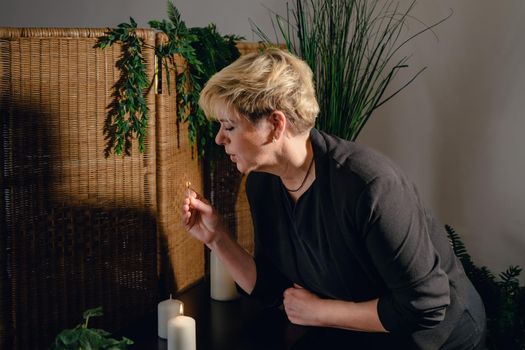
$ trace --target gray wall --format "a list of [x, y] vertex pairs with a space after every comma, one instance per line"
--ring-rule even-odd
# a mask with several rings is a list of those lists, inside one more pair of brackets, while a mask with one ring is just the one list
[[[133, 17], [141, 27], [147, 27], [147, 21], [154, 19], [167, 19], [166, 10], [167, 0], [33, 0], [0, 0], [0, 26], [35, 27], [112, 27]], [[285, 1], [273, 0], [174, 0], [173, 2], [180, 11], [183, 19], [190, 26], [204, 26], [214, 22], [223, 34], [235, 34], [244, 36], [248, 41], [258, 41], [257, 37], [252, 33], [249, 18], [267, 30], [272, 28], [269, 14], [269, 10], [284, 14], [285, 8]]]
[[[525, 62], [525, 22], [519, 19], [525, 14], [525, 2], [521, 0], [440, 0], [419, 0], [414, 12], [417, 19], [430, 23], [447, 15], [453, 9], [454, 15], [434, 31], [439, 39], [428, 33], [406, 46], [405, 54], [412, 54], [411, 73], [424, 66], [429, 68], [400, 95], [380, 109], [369, 122], [359, 140], [378, 149], [396, 161], [416, 183], [424, 200], [435, 210], [443, 222], [453, 225], [463, 237], [474, 260], [498, 273], [511, 264], [525, 266], [525, 148], [523, 103], [525, 99], [525, 71], [521, 65]], [[2, 0], [0, 7], [0, 26], [111, 27], [133, 16], [143, 26], [151, 19], [165, 19], [165, 0], [100, 0], [82, 1], [60, 0]], [[257, 40], [250, 30], [249, 17], [270, 33], [271, 27], [267, 8], [284, 14], [285, 2], [276, 0], [207, 0], [182, 0], [175, 2], [189, 26], [203, 26], [214, 21], [222, 33], [243, 35], [249, 40]], [[398, 83], [408, 78], [409, 74], [400, 74]], [[401, 4], [406, 7], [412, 0], [401, 0]], [[420, 28], [414, 21], [412, 29]]]
[[525, 23], [522, 19], [525, 12], [525, 3], [521, 0], [483, 1], [475, 0], [455, 1], [451, 0], [431, 1], [419, 1], [415, 13], [416, 17], [428, 23], [447, 15], [452, 8], [454, 15], [435, 30], [439, 41], [429, 35], [419, 38], [407, 49], [414, 54], [412, 62], [414, 68], [428, 66], [423, 75], [403, 93], [377, 113], [368, 125], [360, 141], [370, 144], [388, 154], [402, 166], [417, 183], [422, 195], [439, 215], [442, 221], [453, 226], [464, 236], [467, 247], [476, 262], [487, 266], [497, 274], [512, 264], [525, 267], [525, 139], [525, 115], [522, 107], [525, 97], [525, 71], [522, 65], [525, 61]]

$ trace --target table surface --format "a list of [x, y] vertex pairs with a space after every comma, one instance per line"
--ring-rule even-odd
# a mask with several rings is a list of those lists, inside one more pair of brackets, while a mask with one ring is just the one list
[[[284, 349], [289, 350], [324, 349], [328, 350], [339, 349], [365, 349], [384, 348], [384, 338], [378, 337], [383, 345], [374, 346], [374, 342], [378, 341], [377, 335], [372, 338], [365, 333], [344, 331], [335, 329], [302, 326], [291, 324], [288, 320], [284, 311], [278, 307], [266, 308], [253, 298], [242, 296], [232, 301], [216, 301], [211, 299], [209, 295], [209, 283], [203, 280], [176, 298], [184, 302], [185, 315], [193, 317], [196, 321], [197, 350], [275, 350]], [[134, 344], [130, 349], [159, 350], [167, 350], [167, 340], [157, 337], [157, 314], [149, 315], [139, 322], [116, 334], [115, 337], [125, 336], [133, 340]]]

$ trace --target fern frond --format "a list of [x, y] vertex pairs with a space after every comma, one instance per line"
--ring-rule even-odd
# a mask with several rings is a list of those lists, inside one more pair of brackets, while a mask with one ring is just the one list
[[501, 280], [501, 283], [504, 285], [512, 284], [519, 285], [519, 280], [518, 278], [521, 272], [522, 272], [522, 268], [518, 266], [511, 266], [505, 271], [500, 273], [499, 276]]
[[465, 245], [462, 241], [459, 235], [451, 225], [445, 225], [445, 228], [448, 235], [449, 241], [451, 245], [456, 256], [461, 259], [462, 263], [472, 263], [471, 257], [468, 253]]
[[168, 17], [173, 24], [175, 25], [180, 23], [180, 18], [181, 16], [179, 11], [170, 0], [167, 3], [167, 9]]

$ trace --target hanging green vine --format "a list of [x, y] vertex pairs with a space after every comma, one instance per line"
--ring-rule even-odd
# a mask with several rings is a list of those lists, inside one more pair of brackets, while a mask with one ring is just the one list
[[[170, 67], [176, 71], [183, 70], [182, 74], [176, 74], [177, 112], [177, 122], [188, 122], [188, 136], [191, 145], [196, 145], [198, 130], [208, 122], [199, 112], [198, 102], [199, 94], [202, 88], [199, 82], [199, 77], [203, 72], [203, 66], [192, 45], [200, 39], [197, 36], [191, 33], [184, 21], [181, 20], [180, 11], [168, 0], [168, 15], [169, 21], [163, 20], [161, 21], [153, 20], [149, 22], [150, 27], [166, 34], [168, 40], [165, 44], [157, 46], [155, 50], [156, 55], [162, 62], [166, 76], [168, 91], [171, 91], [170, 80]], [[175, 58], [176, 54], [185, 59], [186, 67], [178, 67]]]
[[95, 47], [104, 49], [118, 42], [122, 44], [122, 57], [117, 61], [116, 66], [121, 72], [120, 78], [114, 86], [114, 101], [110, 106], [104, 129], [107, 141], [106, 156], [110, 153], [113, 147], [116, 154], [121, 155], [123, 151], [129, 155], [131, 146], [131, 140], [135, 134], [139, 143], [139, 150], [143, 154], [148, 123], [148, 109], [144, 95], [150, 84], [147, 77], [146, 68], [142, 54], [143, 41], [136, 34], [137, 23], [130, 17], [130, 23], [119, 24], [117, 28], [109, 31], [106, 35], [99, 38]]
[[[243, 38], [231, 35], [223, 36], [217, 32], [215, 25], [210, 25], [204, 28], [188, 28], [182, 19], [180, 13], [170, 0], [167, 9], [169, 20], [153, 20], [148, 22], [151, 28], [166, 34], [168, 41], [153, 47], [160, 66], [157, 73], [159, 80], [164, 72], [169, 94], [171, 92], [170, 75], [176, 73], [175, 88], [177, 96], [177, 122], [188, 122], [188, 137], [191, 145], [196, 146], [199, 157], [203, 155], [214, 134], [214, 129], [198, 106], [198, 98], [203, 85], [214, 73], [235, 60], [240, 55], [234, 42]], [[130, 154], [131, 140], [135, 135], [138, 139], [140, 152], [144, 151], [145, 136], [148, 123], [148, 111], [144, 96], [152, 85], [152, 81], [148, 81], [145, 65], [141, 49], [148, 46], [136, 35], [137, 23], [130, 17], [130, 23], [119, 24], [117, 28], [108, 30], [104, 36], [99, 37], [96, 47], [103, 49], [117, 43], [122, 45], [122, 58], [116, 63], [121, 72], [121, 76], [114, 87], [114, 102], [110, 107], [104, 131], [107, 141], [106, 155], [113, 149], [116, 154]], [[178, 56], [184, 59], [184, 66], [179, 66], [174, 58]]]

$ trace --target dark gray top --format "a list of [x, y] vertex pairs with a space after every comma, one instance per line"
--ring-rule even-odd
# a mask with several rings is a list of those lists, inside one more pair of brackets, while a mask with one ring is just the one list
[[451, 248], [444, 228], [421, 202], [416, 190], [397, 167], [385, 157], [362, 145], [337, 138], [313, 129], [311, 135], [315, 162], [316, 180], [295, 204], [290, 198], [279, 177], [266, 173], [252, 173], [248, 176], [246, 188], [251, 209], [255, 233], [257, 280], [253, 295], [272, 303], [281, 303], [283, 290], [296, 283], [324, 298], [357, 301], [379, 298], [378, 311], [381, 322], [388, 331], [409, 335], [416, 343], [425, 344], [425, 348], [432, 348], [429, 343], [442, 344], [451, 332], [465, 308], [469, 282]]

